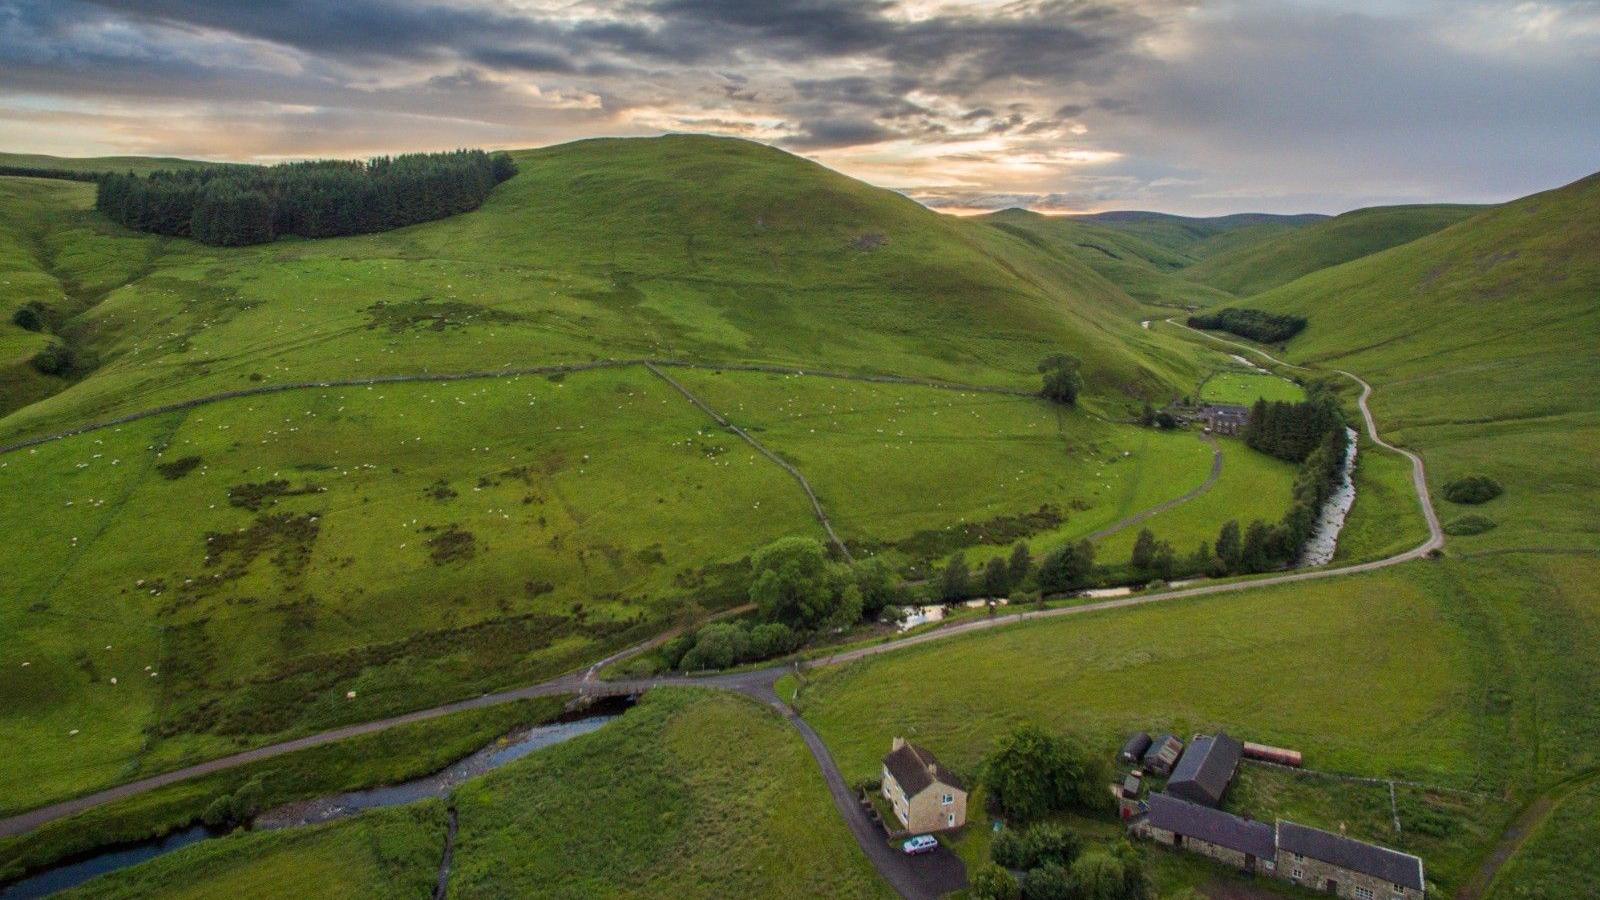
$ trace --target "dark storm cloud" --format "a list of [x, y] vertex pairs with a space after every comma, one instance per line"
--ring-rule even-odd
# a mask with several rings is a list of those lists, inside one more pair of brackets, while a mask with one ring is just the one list
[[1586, 0], [1020, 0], [1002, 4], [887, 0], [0, 0], [0, 125], [15, 149], [184, 152], [218, 156], [402, 149], [474, 142], [515, 147], [587, 136], [701, 129], [753, 137], [814, 155], [830, 165], [903, 187], [930, 206], [1141, 205], [1207, 212], [1240, 208], [1333, 210], [1362, 203], [1442, 198], [1493, 199], [1558, 183], [1600, 167], [1600, 3]]
[[898, 136], [896, 132], [870, 121], [861, 119], [832, 119], [806, 123], [800, 133], [782, 141], [783, 145], [794, 148], [808, 150], [856, 146], [884, 141]]

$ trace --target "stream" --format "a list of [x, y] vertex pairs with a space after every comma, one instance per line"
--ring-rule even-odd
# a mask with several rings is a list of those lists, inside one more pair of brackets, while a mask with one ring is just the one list
[[[499, 739], [434, 774], [401, 783], [348, 792], [283, 805], [260, 814], [251, 822], [251, 829], [269, 830], [317, 824], [375, 809], [449, 795], [460, 784], [543, 749], [592, 732], [617, 719], [632, 702], [622, 697], [590, 705], [578, 718], [520, 729]], [[21, 900], [44, 897], [79, 885], [95, 877], [151, 860], [204, 840], [225, 836], [227, 832], [194, 825], [158, 838], [108, 848], [50, 867], [0, 889], [0, 900]]]
[[1326, 565], [1333, 560], [1337, 547], [1338, 538], [1355, 500], [1356, 490], [1353, 482], [1354, 468], [1359, 434], [1353, 429], [1346, 428], [1349, 439], [1340, 484], [1323, 505], [1311, 536], [1304, 547], [1297, 567], [1314, 567]]

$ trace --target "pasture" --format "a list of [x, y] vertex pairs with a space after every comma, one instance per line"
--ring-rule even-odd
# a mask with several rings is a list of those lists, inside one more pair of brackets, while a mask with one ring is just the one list
[[1260, 398], [1269, 402], [1299, 402], [1305, 400], [1305, 392], [1300, 386], [1284, 378], [1274, 375], [1236, 369], [1229, 369], [1214, 373], [1201, 385], [1199, 396], [1202, 401], [1210, 403], [1251, 406]]
[[556, 898], [734, 896], [751, 897], [887, 897], [891, 893], [862, 854], [830, 800], [818, 768], [795, 731], [771, 711], [743, 698], [683, 689], [657, 689], [616, 722], [596, 732], [539, 752], [458, 790], [460, 822], [451, 897], [535, 896]]
[[372, 718], [554, 675], [661, 630], [678, 615], [743, 599], [724, 584], [746, 553], [784, 534], [816, 533], [809, 508], [793, 481], [642, 368], [579, 375], [293, 392], [222, 403], [65, 440], [0, 458], [0, 524], [32, 539], [0, 547], [12, 600], [0, 607], [0, 659], [9, 675], [0, 689], [0, 734], [15, 749], [0, 767], [5, 808], [14, 810], [282, 735]]

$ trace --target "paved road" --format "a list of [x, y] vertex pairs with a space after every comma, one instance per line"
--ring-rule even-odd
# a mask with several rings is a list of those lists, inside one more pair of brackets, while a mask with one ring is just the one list
[[[486, 695], [386, 719], [349, 726], [228, 756], [128, 783], [0, 820], [0, 836], [16, 835], [85, 810], [201, 776], [293, 752], [444, 715], [538, 697], [575, 694], [592, 696], [641, 693], [663, 684], [735, 691], [775, 708], [798, 729], [826, 778], [836, 805], [873, 865], [903, 896], [917, 900], [938, 895], [937, 865], [922, 867], [887, 848], [880, 837], [860, 830], [863, 814], [820, 737], [773, 692], [772, 685], [788, 669], [779, 667], [701, 678], [679, 676], [609, 682], [596, 680], [599, 663], [582, 672], [508, 691]], [[1250, 580], [1123, 597], [1070, 607], [1014, 613], [963, 623], [890, 642], [852, 649], [801, 664], [807, 668], [840, 664], [960, 635], [1037, 619], [1079, 615], [1175, 600], [1342, 576], [1379, 570], [1426, 556], [1443, 545], [1443, 536], [1427, 490], [1424, 465], [1418, 455], [1382, 441], [1367, 403], [1373, 388], [1354, 374], [1340, 372], [1363, 386], [1359, 406], [1372, 441], [1407, 456], [1413, 462], [1413, 480], [1431, 532], [1428, 539], [1417, 547], [1388, 558], [1354, 565], [1273, 575]], [[610, 663], [642, 651], [661, 641], [660, 637], [607, 658]], [[1288, 365], [1255, 348], [1223, 340], [1282, 365]]]

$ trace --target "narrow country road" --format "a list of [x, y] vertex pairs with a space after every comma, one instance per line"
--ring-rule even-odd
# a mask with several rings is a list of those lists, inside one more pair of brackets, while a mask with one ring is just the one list
[[[754, 699], [778, 711], [797, 728], [824, 775], [835, 803], [861, 848], [883, 877], [903, 896], [915, 900], [934, 897], [950, 887], [931, 883], [926, 869], [892, 850], [868, 821], [820, 737], [773, 691], [773, 683], [790, 669], [781, 666], [708, 677], [677, 676], [608, 682], [595, 678], [601, 667], [653, 647], [663, 639], [659, 636], [577, 672], [537, 684], [481, 696], [389, 718], [347, 726], [177, 769], [36, 809], [0, 820], [0, 836], [18, 835], [73, 814], [187, 780], [294, 752], [441, 716], [533, 698], [570, 694], [594, 696], [642, 693], [656, 686], [685, 686], [732, 691]], [[1382, 441], [1368, 404], [1372, 386], [1352, 373], [1339, 372], [1363, 386], [1358, 403], [1369, 437], [1377, 444], [1407, 456], [1412, 461], [1414, 486], [1429, 526], [1429, 537], [1415, 548], [1384, 559], [1352, 565], [1265, 576], [1245, 581], [1207, 585], [1111, 599], [1069, 607], [1013, 613], [962, 623], [902, 639], [856, 648], [799, 664], [805, 668], [836, 665], [961, 635], [1033, 620], [1080, 615], [1170, 601], [1343, 576], [1380, 570], [1424, 557], [1443, 546], [1443, 535], [1427, 489], [1424, 465], [1420, 456]], [[1288, 365], [1251, 346], [1220, 341], [1239, 346], [1280, 365]]]

